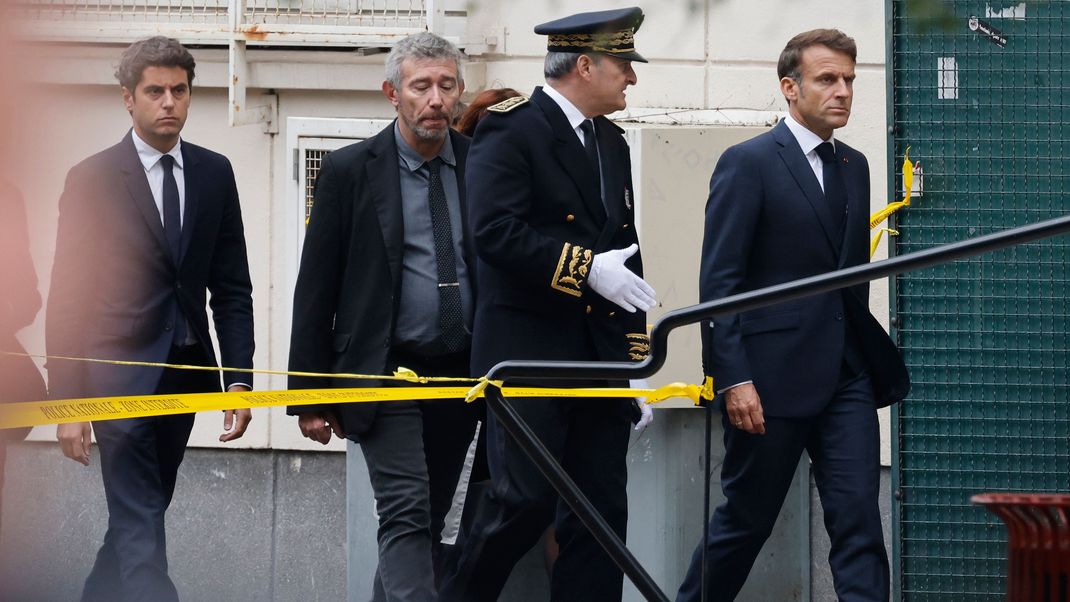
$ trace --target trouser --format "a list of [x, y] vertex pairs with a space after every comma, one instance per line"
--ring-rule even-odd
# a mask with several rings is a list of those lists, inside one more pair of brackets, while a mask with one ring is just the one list
[[[516, 562], [538, 541], [547, 526], [554, 523], [560, 552], [551, 574], [551, 600], [592, 602], [621, 600], [623, 574], [575, 515], [488, 410], [488, 457], [493, 485], [479, 501], [471, 530], [461, 535], [452, 572], [446, 576], [439, 596], [442, 602], [497, 600]], [[517, 411], [623, 541], [627, 533], [626, 455], [631, 419], [631, 401], [616, 399], [538, 399], [511, 399]]]
[[[359, 439], [368, 469], [379, 518], [378, 540], [379, 562], [374, 583], [373, 599], [377, 602], [414, 601], [431, 601], [435, 599], [436, 580], [444, 554], [441, 550], [441, 534], [474, 433], [477, 415], [463, 400], [433, 400], [382, 403], [373, 424]], [[468, 372], [468, 352], [463, 352], [436, 358], [417, 357], [397, 352], [391, 354], [392, 369], [403, 365], [423, 375], [448, 376], [466, 376]]]
[[[173, 496], [178, 471], [194, 421], [194, 414], [175, 415], [93, 422], [99, 452], [102, 476], [109, 514], [106, 534], [82, 593], [82, 601], [145, 601], [163, 602], [178, 600], [177, 591], [167, 572], [166, 541], [164, 517]], [[155, 394], [206, 392], [220, 389], [217, 374], [165, 369]], [[206, 359], [202, 351], [195, 347], [172, 348], [168, 363], [205, 365]]]
[[[824, 512], [824, 520], [831, 542], [829, 560], [838, 600], [847, 601], [889, 599], [889, 570], [878, 503], [880, 466], [878, 423], [871, 382], [867, 373], [856, 374], [846, 366], [833, 399], [817, 417], [788, 418], [765, 416], [765, 435], [752, 435], [732, 426], [723, 414], [725, 456], [722, 468], [722, 486], [726, 501], [717, 508], [709, 526], [709, 543], [706, 555], [706, 601], [734, 601], [744, 584], [756, 558], [772, 530], [804, 450], [808, 452]], [[693, 555], [689, 568], [676, 602], [698, 602], [702, 595], [701, 542]]]

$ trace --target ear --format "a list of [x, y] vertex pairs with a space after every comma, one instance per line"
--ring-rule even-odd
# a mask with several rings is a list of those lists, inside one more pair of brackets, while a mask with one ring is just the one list
[[799, 93], [799, 87], [796, 81], [789, 77], [783, 77], [780, 81], [780, 87], [783, 95], [790, 105], [793, 102], [797, 101]]
[[594, 67], [594, 62], [591, 57], [585, 54], [581, 54], [576, 63], [576, 71], [579, 76], [585, 80], [589, 80], [591, 77], [591, 72]]
[[399, 104], [398, 91], [389, 80], [382, 83], [382, 92], [395, 108], [397, 108]]
[[125, 87], [121, 87], [122, 93], [123, 102], [126, 109], [128, 113], [132, 113], [134, 102], [134, 97], [133, 92]]

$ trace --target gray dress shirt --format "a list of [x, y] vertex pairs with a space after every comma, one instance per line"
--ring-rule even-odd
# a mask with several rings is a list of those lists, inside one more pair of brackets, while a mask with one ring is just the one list
[[[424, 159], [406, 143], [396, 123], [394, 129], [399, 159], [399, 171], [404, 233], [404, 243], [400, 298], [394, 336], [396, 346], [407, 352], [433, 357], [444, 353], [439, 342], [439, 291], [433, 229], [428, 201], [429, 169]], [[465, 328], [470, 336], [474, 307], [472, 291], [463, 249], [464, 232], [456, 169], [456, 157], [448, 135], [438, 156], [443, 162], [440, 173], [448, 207]]]

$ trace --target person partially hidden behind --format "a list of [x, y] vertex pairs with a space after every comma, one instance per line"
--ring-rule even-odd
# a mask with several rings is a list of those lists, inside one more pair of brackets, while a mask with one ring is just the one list
[[[723, 419], [725, 454], [720, 478], [726, 500], [716, 511], [709, 526], [705, 588], [708, 600], [733, 600], [742, 588], [755, 559], [771, 531], [804, 450], [809, 452], [831, 542], [830, 563], [839, 600], [887, 600], [889, 593], [889, 571], [878, 504], [879, 448], [877, 409], [904, 399], [909, 389], [909, 376], [894, 344], [868, 309], [868, 285], [860, 285], [715, 319], [702, 329], [704, 374], [712, 377]], [[728, 149], [720, 158], [711, 179], [701, 260], [700, 298], [703, 302], [868, 262], [869, 171], [865, 157], [832, 134], [848, 122], [852, 106], [856, 42], [838, 30], [822, 29], [801, 33], [788, 42], [779, 58], [780, 89], [788, 103], [788, 116], [771, 131]], [[700, 601], [703, 587], [701, 543], [678, 593], [678, 602]]]
[[[251, 286], [240, 206], [232, 168], [226, 157], [180, 139], [191, 103], [195, 60], [181, 44], [163, 36], [137, 41], [124, 51], [116, 73], [133, 127], [118, 143], [71, 168], [59, 205], [60, 214], [50, 292], [46, 312], [46, 346], [49, 355], [207, 366], [217, 366], [206, 310], [208, 293], [223, 366], [251, 369], [254, 346]], [[174, 493], [177, 475], [194, 421], [193, 413], [93, 422], [109, 514], [108, 529], [82, 593], [82, 600], [168, 602], [179, 598], [167, 571], [165, 514]], [[217, 371], [187, 371], [145, 366], [122, 366], [51, 359], [46, 363], [51, 399], [110, 396], [210, 392], [222, 390]], [[65, 456], [88, 466], [90, 459], [90, 423], [60, 424], [56, 433]], [[224, 412], [222, 442], [241, 438], [252, 416], [248, 409]], [[222, 375], [228, 391], [250, 390], [233, 371]]]

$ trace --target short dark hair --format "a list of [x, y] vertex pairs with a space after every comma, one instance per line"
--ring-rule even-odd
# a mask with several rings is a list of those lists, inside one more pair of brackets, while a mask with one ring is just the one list
[[819, 45], [828, 47], [829, 49], [847, 54], [854, 63], [857, 59], [857, 47], [853, 38], [848, 36], [838, 29], [816, 29], [801, 33], [793, 37], [786, 45], [779, 57], [777, 69], [779, 80], [787, 77], [799, 82], [801, 76], [800, 67], [803, 52], [806, 48]]
[[149, 67], [180, 67], [186, 71], [188, 78], [188, 83], [191, 89], [194, 80], [195, 60], [188, 50], [176, 40], [162, 36], [155, 36], [134, 42], [123, 52], [115, 75], [121, 86], [133, 93], [142, 76], [145, 69]]

